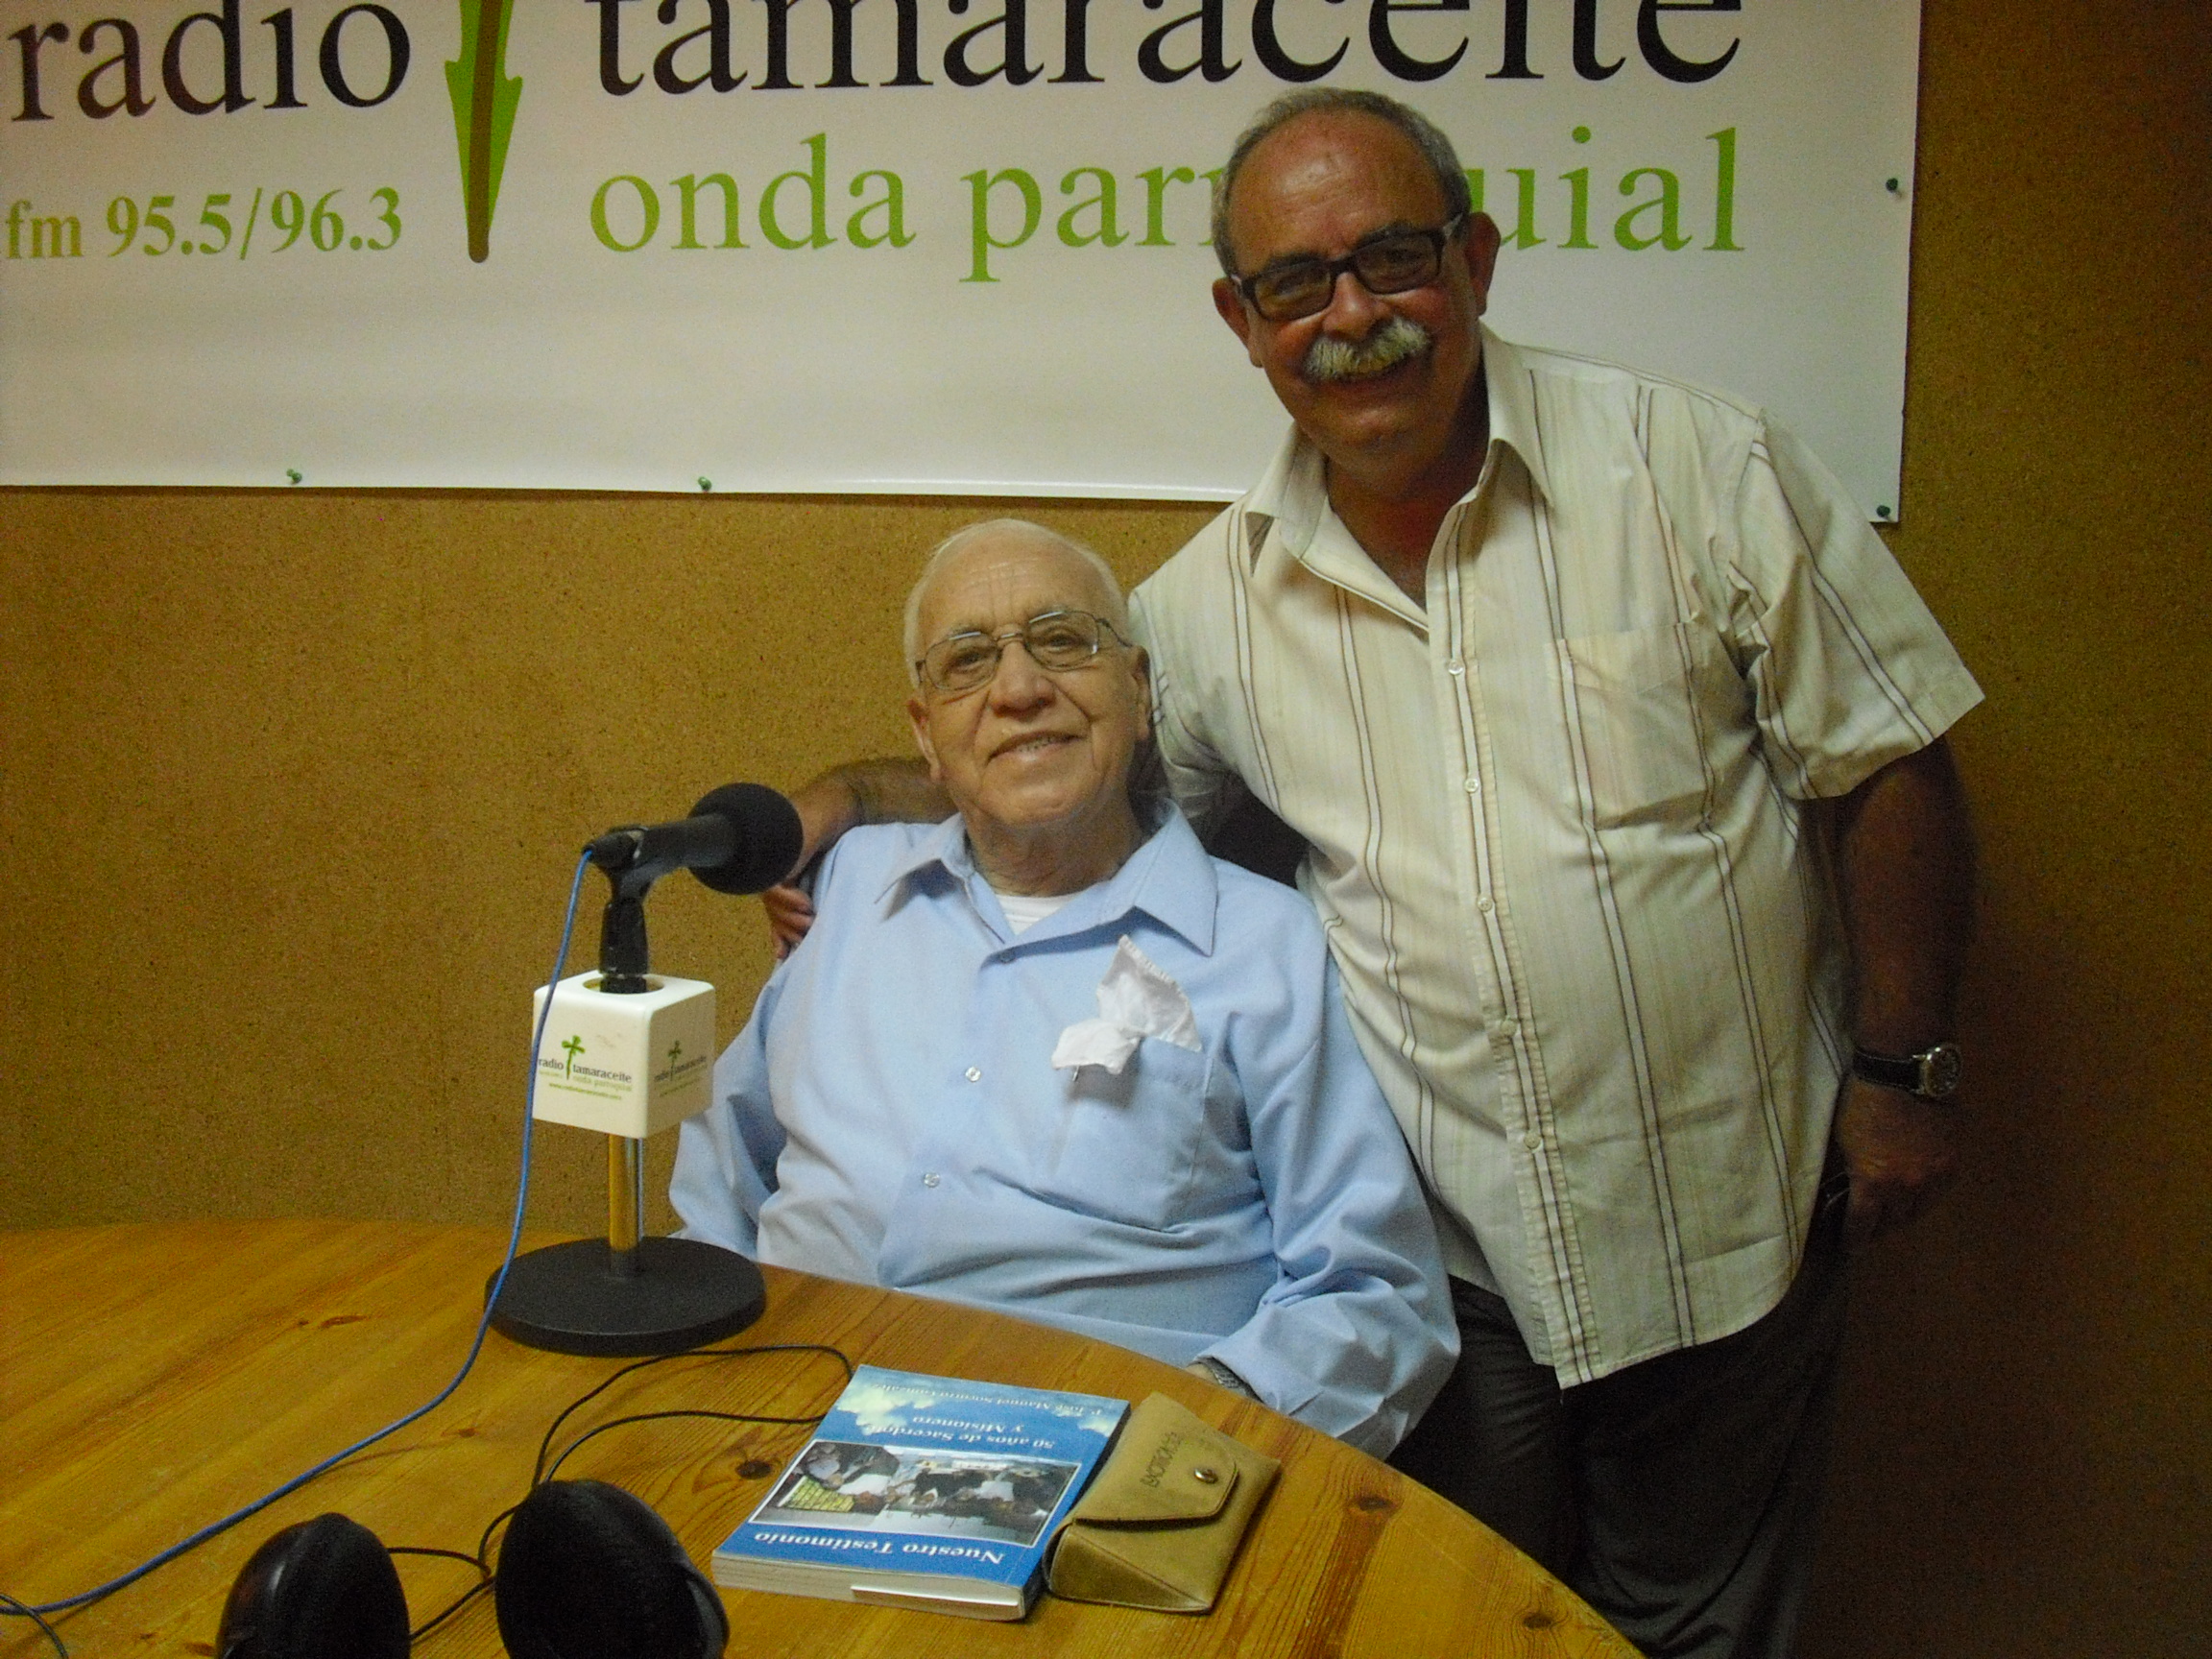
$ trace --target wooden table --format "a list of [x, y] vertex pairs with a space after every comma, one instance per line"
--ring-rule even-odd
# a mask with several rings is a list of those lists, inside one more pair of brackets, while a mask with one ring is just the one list
[[[492, 1231], [393, 1223], [285, 1222], [160, 1224], [0, 1234], [0, 1591], [37, 1603], [88, 1589], [430, 1397], [459, 1365], [503, 1238]], [[1478, 1523], [1374, 1459], [1185, 1374], [1112, 1345], [941, 1303], [768, 1268], [769, 1311], [735, 1342], [822, 1342], [881, 1365], [1134, 1398], [1161, 1390], [1284, 1462], [1283, 1474], [1211, 1617], [1154, 1614], [1044, 1599], [1024, 1623], [994, 1625], [922, 1612], [727, 1590], [733, 1656], [952, 1654], [1180, 1655], [1634, 1656], [1632, 1649], [1564, 1588]], [[529, 1351], [493, 1334], [461, 1390], [418, 1424], [125, 1591], [56, 1622], [75, 1654], [210, 1654], [223, 1598], [242, 1562], [276, 1527], [331, 1508], [348, 1513], [392, 1543], [472, 1550], [487, 1521], [524, 1494], [539, 1440], [558, 1411], [622, 1363]], [[561, 1472], [623, 1483], [655, 1506], [700, 1560], [750, 1511], [807, 1431], [683, 1419], [615, 1429], [583, 1448]], [[667, 1362], [622, 1381], [572, 1419], [564, 1437], [618, 1415], [686, 1406], [793, 1416], [826, 1409], [843, 1380], [833, 1360], [782, 1357]], [[417, 1646], [430, 1659], [501, 1653], [489, 1596]], [[401, 1557], [401, 1574], [418, 1623], [468, 1586], [466, 1566]], [[52, 1651], [29, 1620], [0, 1620], [3, 1659]]]

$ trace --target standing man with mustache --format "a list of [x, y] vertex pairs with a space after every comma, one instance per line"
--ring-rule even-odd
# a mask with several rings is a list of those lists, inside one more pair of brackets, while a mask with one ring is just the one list
[[[1253, 798], [1306, 842], [1297, 882], [1322, 917], [1355, 1032], [1414, 1154], [1437, 1222], [1462, 1342], [1458, 1368], [1394, 1461], [1526, 1549], [1653, 1656], [1789, 1659], [1808, 1579], [1842, 1326], [1846, 1249], [1911, 1218], [1956, 1165], [1956, 992], [1971, 922], [1972, 839], [1944, 733], [1982, 693], [1861, 512], [1819, 463], [1753, 406], [1657, 376], [1503, 341], [1480, 325], [1500, 243], [1446, 137], [1414, 110], [1373, 93], [1312, 88], [1271, 104], [1238, 141], [1215, 184], [1214, 304], [1293, 420], [1268, 472], [1132, 596], [1131, 625], [1152, 659], [1156, 739], [1175, 799], [1210, 836]], [[866, 762], [825, 775], [797, 797], [812, 850], [854, 824], [943, 810], [907, 768]], [[805, 927], [805, 899], [786, 888], [770, 895], [771, 921], [786, 943]]]
[[1298, 880], [1326, 924], [1356, 1030], [1424, 1172], [1452, 1278], [1463, 1355], [1450, 1384], [1395, 1461], [1521, 1544], [1653, 1655], [1789, 1655], [1808, 1574], [1842, 1319], [1844, 1246], [1910, 1217], [1954, 1165], [1954, 995], [1970, 919], [1971, 836], [1942, 733], [1981, 692], [1841, 487], [1757, 409], [1673, 381], [1501, 340], [1479, 325], [1501, 241], [1440, 132], [1391, 99], [1325, 88], [1275, 103], [1239, 140], [1215, 188], [1214, 304], [1290, 414], [1294, 431], [1263, 478], [1136, 592], [1132, 622], [1153, 657], [1158, 739], [1176, 798], [1204, 829], [1254, 796], [1309, 844]]

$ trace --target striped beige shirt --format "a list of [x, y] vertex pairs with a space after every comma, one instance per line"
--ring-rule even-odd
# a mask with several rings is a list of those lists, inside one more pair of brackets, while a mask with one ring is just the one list
[[1450, 1266], [1504, 1295], [1533, 1353], [1571, 1384], [1743, 1328], [1781, 1298], [1802, 1251], [1847, 1047], [1844, 957], [1819, 849], [1801, 827], [1800, 802], [1845, 793], [1885, 763], [1927, 745], [1982, 696], [1938, 626], [1833, 477], [1757, 411], [1709, 392], [1585, 359], [1507, 345], [1484, 332], [1491, 439], [1479, 484], [1443, 521], [1417, 605], [1372, 563], [1328, 507], [1322, 458], [1294, 435], [1264, 477], [1136, 592], [1135, 624], [1153, 657], [1161, 746], [1177, 797], [1201, 824], [1227, 805], [1238, 779], [1311, 844], [1299, 880], [1329, 929], [1357, 1033], [1428, 1180]]

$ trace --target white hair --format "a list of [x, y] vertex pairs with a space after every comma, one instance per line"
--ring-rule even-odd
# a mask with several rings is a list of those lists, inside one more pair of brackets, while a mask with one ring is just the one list
[[1102, 557], [1086, 543], [1042, 525], [1016, 517], [1000, 517], [973, 524], [953, 532], [930, 550], [904, 604], [902, 630], [902, 652], [910, 682], [919, 685], [919, 661], [924, 648], [919, 637], [922, 603], [926, 590], [945, 565], [976, 541], [998, 536], [1018, 538], [1070, 553], [1086, 564], [1096, 577], [1104, 606], [1099, 613], [1125, 639], [1130, 637], [1127, 607], [1118, 576]]

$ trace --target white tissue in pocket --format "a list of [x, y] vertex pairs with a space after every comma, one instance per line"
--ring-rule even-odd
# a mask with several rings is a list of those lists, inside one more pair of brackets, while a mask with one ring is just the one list
[[1146, 1035], [1194, 1052], [1202, 1048], [1190, 1001], [1174, 979], [1143, 954], [1129, 938], [1123, 937], [1095, 993], [1100, 1017], [1072, 1023], [1061, 1033], [1050, 1060], [1054, 1069], [1074, 1069], [1094, 1064], [1118, 1076]]

